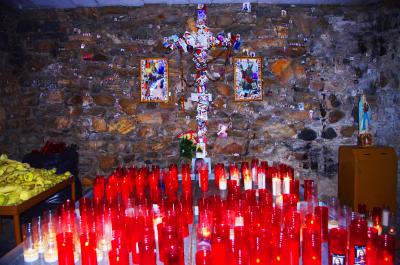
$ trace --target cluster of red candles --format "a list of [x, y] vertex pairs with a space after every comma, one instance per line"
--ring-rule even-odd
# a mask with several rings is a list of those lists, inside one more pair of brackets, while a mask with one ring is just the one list
[[[313, 265], [329, 264], [338, 265], [389, 264], [394, 265], [395, 241], [394, 236], [386, 233], [380, 234], [387, 218], [379, 208], [374, 208], [367, 222], [365, 209], [360, 210], [364, 215], [353, 212], [346, 207], [342, 209], [336, 204], [324, 204], [318, 201], [316, 181], [304, 179], [304, 201], [300, 201], [300, 182], [294, 176], [293, 168], [283, 164], [269, 167], [267, 163], [254, 160], [250, 164], [245, 162], [240, 165], [231, 164], [226, 171], [224, 164], [216, 164], [214, 170], [215, 184], [218, 189], [215, 195], [209, 192], [209, 174], [207, 166], [201, 167], [197, 170], [201, 192], [197, 202], [198, 217], [195, 234], [197, 242], [195, 260], [197, 265], [237, 265], [241, 264], [290, 265], [294, 264]], [[151, 265], [157, 264], [157, 259], [165, 264], [184, 265], [184, 238], [190, 235], [189, 226], [194, 222], [191, 168], [186, 163], [181, 166], [181, 184], [179, 184], [179, 173], [178, 166], [174, 164], [163, 170], [156, 166], [137, 168], [119, 168], [107, 178], [99, 176], [94, 179], [93, 199], [84, 198], [79, 201], [79, 211], [75, 210], [74, 206], [69, 200], [58, 208], [57, 217], [52, 219], [56, 241], [58, 259], [59, 265], [72, 265], [81, 257], [81, 265], [96, 265], [101, 259], [108, 258], [110, 265], [126, 265], [130, 264]]]

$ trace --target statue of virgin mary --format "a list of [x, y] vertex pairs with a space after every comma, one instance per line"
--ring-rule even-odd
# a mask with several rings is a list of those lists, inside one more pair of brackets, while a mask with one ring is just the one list
[[371, 113], [371, 109], [366, 99], [366, 95], [362, 95], [360, 100], [359, 103], [358, 109], [359, 115], [359, 134], [365, 134], [370, 133]]

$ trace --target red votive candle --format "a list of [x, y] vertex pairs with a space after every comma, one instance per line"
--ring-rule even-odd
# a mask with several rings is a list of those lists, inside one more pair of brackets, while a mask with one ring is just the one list
[[383, 234], [379, 236], [378, 243], [378, 259], [380, 263], [378, 264], [387, 265], [394, 265], [395, 263], [396, 244], [396, 240], [395, 236], [387, 234]]
[[224, 164], [221, 164], [220, 169], [220, 175], [218, 179], [218, 188], [221, 190], [226, 190], [227, 188], [227, 178], [225, 170], [225, 168]]
[[198, 250], [196, 252], [196, 265], [212, 265], [212, 255], [211, 250], [209, 245], [201, 245], [203, 246], [198, 246]]
[[243, 226], [235, 226], [234, 229], [234, 254], [233, 252], [234, 263], [232, 264], [248, 264], [249, 260], [249, 252], [247, 240], [247, 231], [245, 227]]
[[143, 235], [140, 240], [139, 243], [139, 249], [140, 263], [138, 264], [145, 265], [156, 265], [156, 248], [153, 228], [151, 224], [147, 224], [144, 228]]
[[57, 234], [56, 238], [57, 242], [58, 260], [58, 264], [61, 265], [74, 265], [74, 252], [73, 233], [71, 232], [62, 232], [64, 233]]
[[287, 265], [288, 263], [288, 257], [287, 244], [285, 234], [281, 231], [275, 231], [272, 236], [273, 240], [272, 245], [272, 254], [271, 265]]
[[214, 265], [218, 265], [227, 264], [227, 253], [226, 253], [228, 245], [227, 243], [229, 239], [229, 228], [228, 226], [225, 230], [226, 232], [221, 231], [221, 234], [215, 234], [212, 238], [211, 242], [212, 256], [212, 264]]
[[349, 258], [350, 264], [363, 264], [364, 261], [365, 265], [367, 261], [366, 259], [368, 255], [367, 251], [368, 233], [368, 228], [366, 220], [362, 219], [355, 219], [351, 222], [350, 227]]
[[171, 164], [169, 168], [170, 176], [170, 181], [174, 189], [178, 190], [178, 168], [177, 164]]
[[299, 183], [300, 183], [299, 179], [292, 179], [292, 181], [290, 183], [290, 188], [291, 194], [296, 195], [298, 200], [299, 200], [300, 196], [299, 198]]
[[287, 265], [297, 265], [299, 264], [300, 254], [300, 233], [294, 228], [287, 228], [286, 230], [285, 228], [285, 233], [287, 245]]
[[238, 165], [232, 164], [229, 167], [230, 179], [236, 181], [236, 185], [239, 186], [240, 182], [239, 184], [240, 177], [239, 179], [239, 170], [237, 166]]
[[328, 212], [328, 207], [324, 206], [316, 206], [314, 211], [315, 213], [315, 215], [319, 222], [321, 226], [321, 237], [322, 243], [328, 241], [328, 217], [329, 219]]
[[259, 160], [257, 159], [253, 159], [251, 163], [251, 169], [252, 181], [256, 184], [258, 185], [258, 174]]
[[181, 258], [181, 247], [180, 247], [176, 225], [170, 224], [165, 224], [163, 228], [162, 244], [163, 248], [162, 254], [164, 255], [163, 260], [164, 264], [167, 265], [180, 265], [182, 261]]
[[214, 170], [214, 179], [215, 185], [218, 189], [219, 185], [219, 179], [221, 175], [221, 166], [218, 162], [216, 165], [215, 163]]
[[102, 201], [104, 197], [105, 182], [104, 177], [104, 176], [96, 176], [95, 181], [94, 179], [93, 190], [93, 197], [94, 201]]
[[321, 265], [321, 241], [320, 230], [317, 228], [313, 227], [309, 228], [310, 227], [307, 227], [303, 228], [303, 240], [302, 247], [303, 245], [302, 252], [303, 256], [302, 257], [303, 265]]
[[315, 197], [317, 193], [317, 189], [315, 181], [310, 179], [304, 179], [304, 201], [308, 201], [312, 199], [313, 199], [314, 195]]
[[81, 264], [84, 265], [97, 265], [96, 241], [96, 236], [94, 232], [87, 232], [89, 233], [84, 233], [80, 235], [81, 256]]
[[367, 253], [368, 253], [367, 258], [367, 263], [370, 264], [376, 264], [378, 261], [378, 242], [379, 244], [378, 230], [374, 227], [368, 227], [368, 234]]
[[208, 180], [209, 178], [208, 173], [209, 175], [208, 169], [207, 167], [203, 167], [198, 170], [199, 171], [200, 189], [203, 192], [207, 192], [208, 190]]
[[129, 265], [129, 252], [122, 248], [117, 248], [115, 249], [111, 249], [109, 252], [109, 264], [112, 265]]
[[342, 265], [346, 265], [348, 260], [347, 255], [347, 231], [345, 228], [339, 227], [338, 228], [334, 228], [330, 229], [329, 238], [329, 253], [330, 265], [336, 265], [340, 264]]
[[191, 192], [191, 180], [190, 169], [190, 165], [188, 164], [182, 164], [181, 168], [182, 180], [182, 188], [184, 192]]

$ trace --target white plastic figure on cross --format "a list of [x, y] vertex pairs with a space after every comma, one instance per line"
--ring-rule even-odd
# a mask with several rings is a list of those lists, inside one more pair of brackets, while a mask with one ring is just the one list
[[200, 3], [197, 7], [197, 18], [196, 25], [197, 31], [191, 33], [187, 31], [184, 33], [183, 37], [180, 38], [176, 35], [164, 38], [164, 46], [172, 50], [176, 49], [180, 49], [184, 52], [192, 52], [194, 57], [193, 60], [196, 65], [196, 79], [195, 83], [197, 94], [192, 94], [191, 99], [198, 102], [196, 119], [197, 123], [197, 137], [196, 158], [203, 158], [207, 156], [206, 148], [207, 138], [206, 136], [207, 132], [208, 110], [212, 95], [207, 93], [207, 85], [208, 79], [207, 74], [208, 63], [207, 54], [210, 49], [217, 46], [221, 47], [238, 49], [240, 46], [240, 35], [231, 36], [229, 32], [226, 37], [223, 33], [219, 33], [216, 38], [214, 37], [207, 26], [206, 6]]

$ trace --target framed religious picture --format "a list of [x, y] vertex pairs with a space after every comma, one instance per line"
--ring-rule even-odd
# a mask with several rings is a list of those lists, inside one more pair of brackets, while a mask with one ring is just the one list
[[168, 63], [167, 59], [163, 58], [145, 58], [140, 60], [140, 72], [141, 94], [141, 102], [168, 102], [169, 98], [168, 83]]
[[257, 101], [263, 99], [262, 76], [262, 58], [256, 57], [238, 57], [234, 59], [234, 91], [235, 101]]

